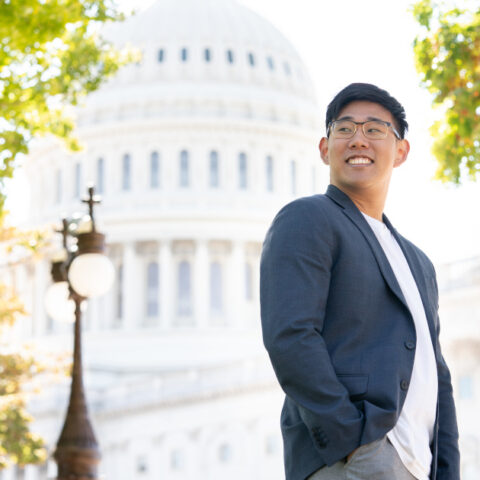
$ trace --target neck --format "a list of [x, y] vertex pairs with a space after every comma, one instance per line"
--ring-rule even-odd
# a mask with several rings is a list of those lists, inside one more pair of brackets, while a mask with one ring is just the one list
[[343, 186], [335, 185], [347, 195], [353, 202], [360, 211], [367, 215], [380, 221], [383, 221], [383, 213], [386, 201], [387, 191], [388, 187], [380, 190], [376, 189], [375, 193], [367, 189], [365, 190], [352, 190], [343, 188]]
[[366, 198], [366, 199], [359, 196], [354, 196], [347, 194], [360, 211], [371, 217], [383, 222], [382, 217], [385, 205], [385, 201], [377, 201]]

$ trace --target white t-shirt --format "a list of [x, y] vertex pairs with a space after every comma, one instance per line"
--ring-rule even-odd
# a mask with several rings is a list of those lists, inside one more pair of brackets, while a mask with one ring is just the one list
[[438, 381], [436, 361], [425, 312], [417, 286], [403, 252], [391, 232], [383, 222], [363, 214], [371, 227], [384, 251], [404, 296], [413, 318], [417, 337], [413, 369], [408, 391], [404, 404], [396, 425], [387, 435], [389, 439], [397, 451], [403, 463], [413, 476], [420, 480], [428, 480], [432, 458], [430, 446], [433, 436], [438, 390]]

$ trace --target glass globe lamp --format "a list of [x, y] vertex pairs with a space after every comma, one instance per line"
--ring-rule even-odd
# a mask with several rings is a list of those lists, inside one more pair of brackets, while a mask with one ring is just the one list
[[114, 279], [114, 268], [110, 259], [103, 254], [95, 253], [85, 253], [74, 258], [69, 268], [68, 274], [68, 278], [74, 290], [81, 296], [89, 298], [103, 295], [109, 290], [113, 283]]
[[75, 304], [73, 300], [69, 298], [69, 291], [68, 282], [64, 281], [60, 281], [49, 286], [46, 292], [45, 299], [45, 306], [47, 314], [55, 321], [71, 323], [75, 321]]

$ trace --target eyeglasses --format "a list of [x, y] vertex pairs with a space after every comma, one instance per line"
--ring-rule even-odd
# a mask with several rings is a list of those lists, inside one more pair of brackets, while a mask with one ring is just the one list
[[386, 138], [389, 128], [391, 128], [393, 132], [398, 139], [401, 139], [400, 135], [390, 122], [378, 120], [374, 120], [363, 122], [356, 122], [349, 120], [337, 120], [330, 123], [327, 130], [327, 138], [331, 133], [334, 138], [347, 139], [352, 138], [355, 134], [359, 125], [361, 125], [365, 137], [373, 140]]

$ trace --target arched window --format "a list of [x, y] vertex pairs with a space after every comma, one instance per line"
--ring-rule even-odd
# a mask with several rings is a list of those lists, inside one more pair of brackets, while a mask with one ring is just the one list
[[153, 190], [160, 187], [160, 164], [159, 155], [157, 151], [152, 151], [150, 157], [150, 186]]
[[247, 189], [248, 185], [247, 157], [245, 153], [241, 152], [238, 157], [238, 170], [239, 188], [244, 190]]
[[218, 458], [221, 463], [227, 463], [231, 461], [233, 456], [233, 449], [231, 445], [227, 443], [224, 443], [219, 446], [218, 451]]
[[141, 474], [144, 474], [148, 472], [149, 468], [148, 460], [146, 456], [141, 455], [137, 457], [136, 462], [136, 471]]
[[234, 56], [233, 51], [229, 49], [226, 52], [227, 61], [231, 64], [235, 63], [234, 62]]
[[177, 449], [172, 450], [170, 456], [170, 466], [172, 470], [181, 470], [185, 468], [186, 461], [185, 456], [185, 454], [183, 450], [179, 448], [175, 448]]
[[279, 453], [280, 449], [279, 441], [279, 437], [278, 434], [269, 434], [265, 439], [265, 453], [268, 455], [275, 455]]
[[215, 188], [219, 187], [219, 163], [218, 154], [215, 150], [210, 152], [209, 176], [209, 183], [210, 187]]
[[159, 290], [159, 270], [157, 262], [149, 262], [147, 266], [146, 305], [146, 313], [148, 317], [154, 317], [158, 316], [159, 306], [158, 298]]
[[290, 171], [291, 183], [291, 192], [294, 196], [296, 193], [296, 183], [297, 185], [296, 176], [297, 176], [296, 169], [296, 163], [293, 159], [290, 164], [290, 168], [291, 172]]
[[273, 71], [275, 67], [273, 58], [270, 56], [268, 57], [267, 58], [267, 64], [269, 69]]
[[245, 265], [245, 297], [247, 301], [249, 301], [253, 300], [253, 271], [252, 267], [250, 263], [246, 262]]
[[103, 158], [99, 158], [97, 159], [96, 178], [97, 176], [96, 185], [96, 189], [99, 194], [100, 194], [104, 193], [105, 189], [104, 179], [105, 169], [104, 160]]
[[210, 309], [212, 313], [221, 313], [223, 309], [223, 303], [222, 280], [222, 268], [220, 262], [214, 262], [210, 264]]
[[74, 173], [74, 198], [79, 198], [81, 193], [81, 164], [82, 163], [78, 162], [75, 164]]
[[63, 184], [62, 177], [62, 171], [59, 169], [57, 169], [56, 174], [55, 181], [56, 179], [55, 192], [55, 203], [59, 204], [62, 200], [62, 191], [63, 187], [62, 182]]
[[186, 261], [181, 261], [178, 266], [178, 315], [190, 315], [192, 312], [192, 299], [191, 276], [191, 270], [190, 263]]
[[269, 192], [273, 192], [274, 186], [274, 172], [273, 159], [270, 155], [266, 157], [265, 169], [267, 170], [265, 171], [266, 177], [266, 190]]
[[255, 59], [254, 54], [250, 52], [249, 54], [248, 52], [248, 61], [251, 66], [255, 66]]
[[131, 189], [131, 159], [130, 154], [127, 153], [123, 155], [122, 162], [122, 190], [127, 191]]
[[181, 49], [180, 53], [180, 57], [182, 62], [186, 62], [188, 59], [188, 51], [185, 47]]
[[206, 62], [210, 62], [211, 60], [211, 50], [209, 48], [205, 48], [204, 51], [204, 58]]
[[157, 58], [159, 63], [162, 63], [165, 59], [165, 52], [163, 48], [162, 48], [158, 50]]
[[189, 161], [189, 156], [188, 151], [184, 150], [180, 154], [180, 162], [179, 183], [180, 187], [188, 187], [190, 182]]

